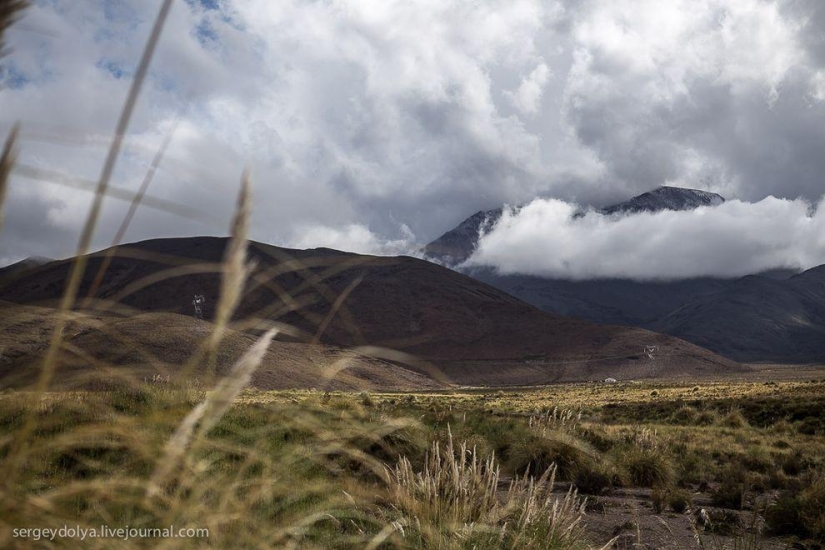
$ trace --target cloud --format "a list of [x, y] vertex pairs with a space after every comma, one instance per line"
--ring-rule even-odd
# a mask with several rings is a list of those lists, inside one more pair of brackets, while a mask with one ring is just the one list
[[[208, 219], [200, 223], [144, 208], [137, 214], [128, 239], [226, 233], [241, 171], [247, 165], [253, 173], [255, 190], [252, 237], [276, 244], [310, 246], [298, 229], [321, 226], [345, 235], [353, 225], [369, 229], [379, 243], [397, 240], [398, 224], [405, 224], [421, 243], [432, 240], [473, 212], [550, 196], [600, 207], [665, 184], [707, 189], [754, 202], [769, 196], [817, 200], [825, 167], [825, 48], [821, 36], [822, 7], [815, 0], [586, 1], [548, 0], [433, 1], [307, 0], [178, 2], [173, 8], [136, 111], [113, 184], [135, 190], [167, 130], [178, 119], [180, 127], [149, 193], [205, 211]], [[37, 1], [7, 37], [12, 50], [0, 78], [0, 136], [22, 121], [21, 162], [95, 180], [159, 1]], [[14, 176], [9, 200], [7, 210], [35, 208], [50, 214], [46, 224], [13, 227], [0, 234], [0, 258], [70, 255], [91, 199], [88, 195]], [[94, 247], [107, 246], [127, 206], [107, 199]]]
[[493, 267], [503, 274], [516, 273], [569, 279], [624, 278], [643, 280], [664, 280], [706, 276], [737, 277], [777, 268], [808, 268], [825, 263], [825, 197], [815, 207], [803, 200], [791, 200], [769, 197], [755, 203], [732, 200], [715, 207], [702, 207], [689, 211], [665, 211], [635, 214], [617, 218], [603, 215], [591, 210], [581, 217], [573, 216], [580, 210], [577, 205], [557, 200], [536, 200], [518, 210], [507, 208], [498, 224], [480, 239], [478, 250], [464, 265]]
[[539, 108], [543, 93], [543, 88], [550, 76], [550, 71], [546, 64], [542, 62], [527, 76], [523, 79], [516, 92], [505, 92], [506, 95], [517, 109], [524, 114], [534, 114]]

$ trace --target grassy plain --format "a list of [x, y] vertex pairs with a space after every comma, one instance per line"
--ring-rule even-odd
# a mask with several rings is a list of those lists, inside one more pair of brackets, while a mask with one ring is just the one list
[[[295, 391], [245, 391], [215, 425], [182, 443], [177, 439], [192, 410], [215, 393], [163, 382], [124, 385], [100, 392], [4, 393], [0, 396], [0, 465], [4, 471], [0, 545], [27, 547], [33, 541], [13, 537], [13, 528], [62, 525], [155, 527], [173, 525], [209, 528], [209, 539], [134, 539], [121, 543], [132, 547], [235, 547], [466, 548], [578, 548], [638, 544], [673, 548], [716, 547], [781, 548], [793, 541], [811, 547], [825, 538], [825, 385], [821, 379], [741, 382], [581, 384], [523, 389], [464, 389], [446, 392], [390, 393]], [[57, 540], [46, 547], [105, 547], [108, 541]], [[35, 427], [27, 441], [16, 439], [33, 410]]]

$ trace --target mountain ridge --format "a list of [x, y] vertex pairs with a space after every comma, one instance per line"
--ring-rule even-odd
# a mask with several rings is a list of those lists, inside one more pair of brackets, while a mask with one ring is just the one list
[[[250, 242], [249, 255], [258, 265], [245, 289], [235, 318], [282, 326], [284, 341], [311, 342], [348, 348], [367, 346], [396, 350], [417, 358], [412, 368], [426, 373], [425, 363], [439, 368], [453, 383], [475, 385], [529, 385], [571, 380], [648, 377], [655, 374], [642, 350], [652, 344], [662, 350], [656, 368], [669, 375], [693, 375], [742, 369], [739, 365], [687, 342], [638, 328], [599, 325], [546, 313], [519, 299], [458, 272], [411, 257], [377, 257], [323, 250], [293, 250]], [[208, 237], [151, 240], [119, 247], [93, 305], [127, 314], [161, 312], [192, 316], [192, 296], [204, 295], [203, 319], [212, 318], [220, 290], [219, 266], [227, 239]], [[0, 288], [0, 300], [27, 305], [52, 306], [58, 301], [71, 259], [40, 266]], [[86, 294], [106, 251], [88, 256], [88, 270], [81, 283], [81, 296]]]

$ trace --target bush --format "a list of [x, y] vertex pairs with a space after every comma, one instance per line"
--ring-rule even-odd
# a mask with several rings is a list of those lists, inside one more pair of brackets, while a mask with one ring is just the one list
[[743, 465], [749, 470], [753, 472], [763, 473], [767, 473], [775, 469], [774, 461], [767, 450], [763, 447], [754, 445], [748, 448], [742, 460]]
[[766, 523], [771, 533], [778, 535], [795, 535], [801, 537], [810, 537], [825, 543], [825, 477], [821, 477], [799, 493], [785, 495], [766, 511]]
[[670, 492], [668, 499], [668, 503], [673, 511], [677, 513], [684, 513], [691, 505], [692, 500], [691, 495], [689, 492], [683, 489], [675, 489]]
[[748, 427], [749, 424], [746, 418], [738, 408], [732, 407], [726, 415], [720, 419], [719, 424], [720, 426], [737, 429]]
[[695, 451], [684, 451], [686, 452], [676, 454], [675, 459], [676, 481], [678, 485], [683, 486], [702, 483], [703, 481], [707, 481], [712, 474], [709, 467], [709, 460]]
[[713, 510], [709, 512], [710, 520], [708, 530], [712, 533], [723, 536], [735, 536], [741, 534], [742, 525], [738, 514], [730, 510]]
[[825, 434], [825, 422], [820, 418], [808, 417], [796, 424], [796, 429], [800, 434], [809, 435], [821, 435]]
[[718, 488], [711, 493], [711, 499], [714, 505], [721, 507], [739, 510], [743, 508], [746, 489], [745, 483], [741, 481], [726, 479], [722, 483]]
[[563, 434], [558, 434], [559, 440], [532, 434], [519, 441], [513, 443], [509, 450], [508, 457], [508, 463], [511, 469], [517, 474], [522, 474], [542, 472], [555, 465], [558, 477], [564, 480], [572, 480], [581, 466], [592, 460], [590, 456], [590, 452], [583, 443]]
[[603, 467], [591, 461], [587, 461], [579, 466], [576, 470], [573, 480], [574, 484], [580, 493], [591, 495], [599, 495], [610, 490], [614, 484], [613, 475]]
[[699, 415], [698, 411], [693, 407], [685, 405], [680, 408], [671, 415], [671, 423], [678, 425], [695, 425]]
[[798, 499], [789, 495], [785, 495], [777, 500], [776, 503], [769, 507], [766, 511], [765, 518], [766, 524], [770, 533], [776, 535], [789, 535], [806, 536], [807, 534], [802, 526], [801, 513], [801, 505]]
[[612, 449], [616, 443], [608, 434], [602, 426], [589, 426], [580, 429], [579, 434], [581, 438], [600, 452], [606, 452]]
[[651, 498], [653, 510], [655, 514], [661, 514], [665, 509], [668, 495], [668, 491], [663, 488], [654, 488], [651, 494]]
[[697, 416], [695, 421], [696, 425], [701, 426], [710, 426], [718, 422], [719, 418], [717, 412], [712, 410], [706, 409], [699, 412]]
[[363, 391], [359, 395], [361, 403], [364, 407], [370, 408], [375, 406], [375, 402], [369, 392]]
[[822, 542], [825, 542], [825, 477], [821, 477], [815, 482], [800, 493], [799, 497], [801, 512], [801, 519], [810, 536]]
[[809, 467], [809, 464], [801, 452], [797, 450], [781, 459], [781, 468], [784, 473], [790, 476], [799, 476], [803, 471]]
[[627, 471], [630, 482], [634, 485], [644, 487], [664, 487], [671, 484], [673, 477], [671, 464], [665, 455], [660, 450], [633, 450], [621, 456], [623, 467]]

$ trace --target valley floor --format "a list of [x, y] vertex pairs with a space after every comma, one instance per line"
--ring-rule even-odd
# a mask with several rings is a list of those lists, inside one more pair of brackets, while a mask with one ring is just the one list
[[[825, 371], [760, 365], [752, 379], [573, 384], [530, 388], [469, 388], [428, 392], [244, 391], [233, 406], [200, 431], [210, 412], [194, 425], [187, 420], [198, 403], [210, 403], [215, 395], [196, 387], [175, 387], [164, 381], [130, 383], [95, 392], [0, 392], [0, 425], [7, 437], [0, 441], [0, 466], [5, 474], [0, 522], [0, 545], [27, 547], [10, 536], [14, 529], [39, 525], [126, 523], [133, 525], [192, 525], [210, 528], [209, 547], [294, 546], [298, 548], [540, 548], [600, 547], [610, 541], [614, 548], [794, 548], [818, 548], [825, 536]], [[525, 486], [517, 480], [552, 471], [554, 477]], [[202, 547], [202, 542], [169, 539], [166, 547]], [[150, 541], [134, 540], [127, 547], [148, 547]]]

